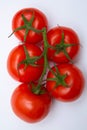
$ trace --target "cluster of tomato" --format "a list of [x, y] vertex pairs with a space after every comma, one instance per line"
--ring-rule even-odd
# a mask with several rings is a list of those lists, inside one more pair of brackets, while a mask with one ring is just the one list
[[73, 60], [76, 56], [80, 48], [80, 42], [78, 37], [75, 31], [70, 28], [61, 26], [57, 26], [51, 29], [48, 29], [48, 22], [46, 17], [44, 13], [43, 14], [40, 10], [33, 8], [24, 8], [26, 9], [19, 10], [14, 16], [12, 22], [12, 27], [13, 31], [11, 35], [9, 37], [14, 33], [14, 34], [21, 42], [21, 44], [20, 44], [14, 48], [13, 48], [8, 57], [7, 64], [7, 68], [9, 73], [13, 78], [21, 83], [14, 91], [11, 98], [11, 105], [14, 112], [18, 117], [27, 122], [31, 122], [32, 123], [40, 121], [46, 117], [49, 112], [50, 109], [52, 104], [52, 98], [54, 98], [60, 101], [62, 101], [67, 102], [76, 100], [81, 94], [83, 90], [84, 86], [84, 77], [81, 71], [73, 64]]

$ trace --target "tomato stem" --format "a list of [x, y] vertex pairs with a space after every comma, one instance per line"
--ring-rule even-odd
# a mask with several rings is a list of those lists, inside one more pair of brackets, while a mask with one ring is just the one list
[[44, 68], [41, 76], [38, 82], [37, 88], [36, 86], [33, 92], [36, 94], [41, 94], [41, 90], [42, 92], [41, 87], [44, 76], [46, 73], [47, 69], [49, 65], [47, 57], [47, 53], [49, 45], [48, 44], [47, 37], [46, 33], [47, 35], [46, 28], [44, 28], [42, 29], [42, 33], [44, 44], [44, 49], [43, 53], [44, 61]]
[[39, 81], [39, 85], [41, 83], [43, 78], [46, 73], [46, 72], [48, 65], [47, 53], [48, 49], [48, 45], [46, 33], [46, 28], [44, 28], [42, 32], [43, 36], [44, 46], [44, 51], [43, 52], [44, 56], [43, 54], [44, 58], [44, 69]]

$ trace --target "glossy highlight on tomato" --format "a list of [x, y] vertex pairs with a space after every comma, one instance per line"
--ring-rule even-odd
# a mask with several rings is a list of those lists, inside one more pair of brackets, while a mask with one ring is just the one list
[[[11, 52], [9, 54], [7, 61], [7, 68], [8, 72], [11, 76], [13, 78], [18, 81], [23, 82], [31, 82], [39, 79], [42, 73], [43, 69], [44, 60], [43, 57], [39, 59], [34, 63], [32, 63], [33, 58], [41, 55], [42, 53], [41, 49], [38, 46], [30, 44], [23, 44], [21, 45], [19, 45], [13, 48]], [[27, 63], [28, 61], [24, 63], [22, 63], [25, 59], [26, 61], [26, 57], [25, 52], [23, 47], [24, 45], [25, 45], [25, 46], [27, 50], [31, 60], [30, 59], [30, 63]]]
[[[58, 82], [51, 80], [49, 82], [49, 79], [46, 84], [47, 89], [54, 98], [58, 100], [66, 102], [73, 101], [79, 98], [81, 95], [83, 91], [84, 87], [84, 81], [85, 83], [84, 77], [80, 69], [76, 67], [76, 66], [72, 64], [66, 63], [67, 64], [63, 64], [57, 65], [57, 67], [59, 72], [57, 73], [60, 73], [60, 77], [57, 77], [57, 80]], [[47, 76], [48, 80], [49, 78], [54, 78], [55, 80], [55, 75], [51, 72], [53, 71], [49, 71]], [[52, 67], [52, 69], [55, 73], [56, 71], [55, 67]]]
[[42, 86], [42, 90], [44, 90], [44, 93], [42, 94], [37, 95], [32, 92], [32, 85], [27, 84], [23, 83], [24, 84], [20, 84], [14, 91], [11, 98], [11, 104], [13, 112], [21, 119], [27, 122], [31, 123], [35, 123], [40, 121], [45, 118], [48, 114], [50, 110], [51, 102], [51, 97], [45, 87]]
[[[47, 30], [48, 26], [48, 22], [46, 17], [44, 13], [41, 11], [35, 8], [24, 8], [20, 10], [14, 15], [12, 22], [12, 29], [15, 35], [19, 40], [23, 42], [36, 44], [41, 41], [42, 41], [42, 35], [41, 33], [37, 33], [31, 30], [30, 27], [32, 27], [39, 30], [43, 29], [45, 27]], [[14, 32], [15, 29], [19, 28], [23, 27], [21, 26], [24, 26], [21, 30], [20, 28], [19, 30]], [[27, 33], [26, 39], [25, 42], [24, 39], [25, 33]], [[32, 19], [31, 21], [32, 17], [34, 17], [33, 20]], [[25, 16], [24, 17], [24, 18], [21, 17]], [[25, 23], [25, 26], [24, 25]]]

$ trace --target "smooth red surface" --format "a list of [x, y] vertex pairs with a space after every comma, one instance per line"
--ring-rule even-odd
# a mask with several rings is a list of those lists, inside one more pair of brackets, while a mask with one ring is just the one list
[[[54, 46], [58, 44], [60, 44], [60, 43], [62, 39], [62, 33], [64, 33], [64, 43], [66, 44], [70, 43], [68, 44], [74, 44], [76, 45], [67, 48], [66, 50], [70, 58], [73, 59], [78, 53], [80, 45], [79, 37], [77, 35], [75, 31], [70, 28], [61, 26], [57, 26], [59, 27], [55, 27], [49, 30], [47, 34], [48, 42], [50, 45]], [[48, 51], [48, 59], [57, 63], [61, 63], [70, 61], [66, 58], [66, 57], [64, 53], [65, 52], [61, 52], [57, 53], [55, 52], [57, 51], [51, 48], [49, 48]]]
[[[67, 102], [68, 101], [73, 101], [79, 98], [83, 91], [84, 85], [84, 77], [82, 73], [75, 65], [69, 64], [59, 64], [61, 65], [57, 65], [58, 71], [59, 69], [60, 74], [64, 75], [65, 74], [67, 75], [65, 79], [66, 84], [67, 82], [68, 87], [63, 87], [65, 86], [60, 85], [55, 88], [54, 88], [56, 83], [54, 82], [56, 81], [47, 81], [47, 82], [46, 86], [48, 91], [50, 92], [52, 96], [58, 100]], [[48, 73], [48, 74], [47, 78], [51, 78], [55, 77], [51, 72], [50, 70]], [[54, 67], [53, 66], [52, 70], [56, 71]]]
[[11, 105], [14, 112], [19, 118], [27, 122], [34, 123], [40, 121], [45, 118], [48, 114], [50, 109], [51, 102], [51, 98], [49, 94], [46, 89], [47, 88], [42, 87], [42, 89], [46, 92], [43, 94], [37, 95], [32, 93], [31, 89], [32, 87], [31, 85], [23, 83], [24, 84], [19, 85], [14, 91], [11, 98]]
[[[9, 73], [12, 77], [13, 78], [16, 80], [20, 81], [21, 82], [29, 82], [33, 81], [38, 80], [38, 79], [41, 75], [42, 74], [44, 61], [43, 58], [42, 58], [35, 63], [37, 66], [33, 66], [29, 64], [25, 69], [25, 65], [23, 64], [20, 65], [18, 69], [18, 65], [21, 61], [25, 60], [26, 56], [25, 58], [25, 54], [23, 46], [24, 44], [23, 45], [19, 45], [12, 49], [12, 50], [9, 54], [7, 61], [7, 68]], [[34, 45], [30, 44], [25, 44], [26, 47], [29, 54], [31, 58], [36, 56], [40, 56], [42, 52], [40, 48]]]
[[[14, 16], [12, 22], [12, 28], [13, 30], [19, 27], [24, 25], [24, 24], [23, 20], [21, 16], [22, 14], [28, 19], [26, 20], [30, 20], [33, 14], [34, 14], [34, 20], [32, 24], [32, 27], [36, 29], [41, 29], [45, 27], [48, 28], [48, 22], [46, 17], [44, 13], [37, 9], [33, 8], [25, 8], [23, 9], [18, 11]], [[42, 34], [40, 34], [36, 33], [31, 30], [30, 30], [27, 36], [26, 41], [28, 43], [34, 43], [35, 44], [41, 41], [42, 39]], [[20, 41], [24, 41], [24, 39], [25, 29], [23, 29], [14, 33], [15, 35]]]

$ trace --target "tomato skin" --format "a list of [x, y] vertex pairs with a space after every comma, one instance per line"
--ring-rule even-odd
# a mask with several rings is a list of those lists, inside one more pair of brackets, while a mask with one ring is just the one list
[[[17, 28], [24, 25], [24, 24], [23, 20], [21, 16], [22, 14], [28, 19], [26, 20], [30, 20], [34, 12], [34, 20], [32, 24], [32, 27], [36, 29], [40, 29], [40, 30], [45, 27], [48, 28], [48, 22], [46, 17], [44, 13], [39, 10], [35, 8], [25, 8], [20, 10], [14, 15], [14, 16], [12, 20], [12, 29], [13, 31]], [[42, 34], [40, 34], [36, 33], [31, 30], [28, 32], [28, 34], [25, 42], [27, 43], [31, 43], [35, 44], [41, 41], [42, 39]], [[25, 31], [24, 29], [21, 30], [14, 33], [17, 38], [22, 41], [24, 41], [24, 37]]]
[[[56, 81], [47, 81], [46, 88], [47, 86], [47, 89], [55, 99], [66, 102], [73, 101], [79, 98], [81, 95], [83, 91], [84, 87], [84, 81], [85, 83], [84, 77], [82, 73], [75, 65], [67, 63], [63, 64], [57, 65], [57, 67], [59, 71], [62, 75], [66, 74], [67, 76], [65, 79], [66, 84], [67, 82], [68, 87], [63, 87], [65, 86], [60, 85], [55, 88], [54, 88], [56, 83], [54, 82]], [[53, 78], [54, 76], [49, 70], [47, 77], [48, 78]], [[55, 68], [54, 67], [51, 69], [55, 71]]]
[[29, 64], [25, 69], [25, 65], [23, 64], [20, 65], [18, 69], [18, 64], [26, 58], [23, 46], [24, 45], [25, 45], [29, 54], [31, 58], [36, 56], [40, 56], [42, 53], [41, 49], [38, 47], [34, 45], [30, 44], [23, 44], [23, 45], [19, 45], [13, 48], [11, 52], [9, 54], [7, 61], [7, 68], [8, 72], [11, 76], [13, 78], [18, 81], [23, 82], [29, 82], [33, 81], [38, 80], [41, 75], [43, 70], [43, 66], [44, 62], [43, 57], [40, 59], [35, 63], [37, 66], [33, 66]]
[[51, 97], [45, 87], [42, 87], [42, 89], [46, 92], [43, 94], [37, 95], [33, 93], [32, 92], [31, 90], [32, 86], [26, 83], [22, 83], [24, 84], [20, 84], [14, 91], [11, 98], [11, 105], [14, 112], [19, 118], [25, 121], [30, 123], [34, 123], [40, 121], [45, 118], [48, 114], [50, 110], [51, 102]]
[[[69, 43], [70, 44], [74, 43], [75, 45], [76, 46], [67, 47], [67, 49], [66, 49], [68, 54], [71, 59], [74, 59], [78, 53], [80, 48], [80, 41], [78, 36], [75, 31], [70, 28], [62, 26], [57, 26], [59, 27], [55, 27], [49, 30], [47, 34], [48, 42], [51, 46], [56, 46], [54, 45], [60, 44], [62, 37], [62, 31], [64, 34], [64, 43], [67, 44]], [[58, 63], [62, 63], [69, 62], [69, 59], [65, 56], [64, 52], [54, 53], [57, 51], [51, 48], [49, 48], [48, 51], [48, 59], [54, 62]]]

